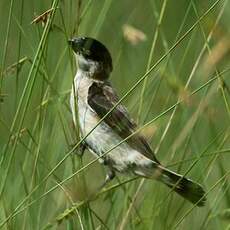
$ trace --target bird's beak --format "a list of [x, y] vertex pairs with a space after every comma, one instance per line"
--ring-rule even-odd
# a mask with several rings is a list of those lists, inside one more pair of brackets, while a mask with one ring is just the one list
[[73, 47], [74, 41], [74, 39], [70, 39], [69, 38], [68, 43], [71, 47]]
[[76, 54], [78, 54], [82, 52], [82, 48], [84, 44], [84, 40], [81, 38], [71, 38], [73, 39], [69, 39], [68, 42], [69, 44]]

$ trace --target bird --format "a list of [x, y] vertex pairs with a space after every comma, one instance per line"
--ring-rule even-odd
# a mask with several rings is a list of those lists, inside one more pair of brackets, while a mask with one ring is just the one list
[[154, 152], [144, 137], [136, 131], [138, 127], [134, 120], [130, 116], [126, 107], [121, 104], [117, 104], [119, 100], [118, 94], [108, 79], [113, 69], [111, 54], [104, 44], [94, 38], [88, 37], [74, 37], [68, 40], [69, 45], [72, 49], [77, 63], [77, 70], [74, 79], [70, 97], [70, 105], [73, 117], [74, 124], [79, 126], [81, 139], [83, 137], [82, 154], [86, 148], [98, 158], [99, 162], [105, 165], [108, 170], [105, 180], [105, 184], [112, 180], [116, 176], [116, 172], [150, 179], [154, 179], [163, 183], [185, 199], [197, 206], [204, 206], [206, 201], [205, 192], [200, 184], [189, 179], [164, 167], [158, 160], [154, 154]]

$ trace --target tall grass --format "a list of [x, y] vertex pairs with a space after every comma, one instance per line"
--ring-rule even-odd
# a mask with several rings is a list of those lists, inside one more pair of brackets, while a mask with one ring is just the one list
[[[90, 0], [62, 1], [56, 0], [35, 2], [26, 0], [12, 1], [1, 0], [0, 5], [1, 17], [0, 64], [0, 229], [163, 229], [230, 229], [228, 213], [230, 204], [229, 184], [230, 120], [230, 81], [228, 76], [230, 71], [229, 52], [230, 48], [229, 13], [229, 2], [224, 0], [208, 1], [160, 1], [156, 0], [140, 1], [94, 1]], [[204, 185], [206, 192], [207, 202], [205, 207], [199, 208], [185, 201], [163, 185], [153, 181], [119, 175], [103, 190], [98, 190], [105, 177], [105, 169], [87, 151], [82, 158], [78, 154], [80, 142], [78, 128], [73, 126], [69, 105], [69, 95], [76, 68], [72, 53], [67, 43], [68, 37], [85, 35], [94, 37], [106, 44], [112, 54], [114, 68], [111, 79], [121, 98], [118, 103], [110, 112], [120, 103], [125, 104], [134, 118], [140, 125], [137, 131], [144, 134], [155, 151], [159, 160], [165, 165], [182, 174], [190, 177]]]

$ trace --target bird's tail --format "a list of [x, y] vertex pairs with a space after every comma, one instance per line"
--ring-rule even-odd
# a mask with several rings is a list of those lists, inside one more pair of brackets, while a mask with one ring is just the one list
[[151, 177], [148, 170], [147, 178], [153, 178], [158, 180], [162, 182], [171, 188], [181, 196], [192, 203], [197, 205], [198, 206], [204, 206], [206, 199], [204, 195], [205, 195], [205, 191], [203, 189], [201, 185], [191, 180], [186, 178], [181, 175], [169, 170], [165, 168], [160, 165], [158, 165], [158, 167], [154, 169], [154, 172], [152, 171]]

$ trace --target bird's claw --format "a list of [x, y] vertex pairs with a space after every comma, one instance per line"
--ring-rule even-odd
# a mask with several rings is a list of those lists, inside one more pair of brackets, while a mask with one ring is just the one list
[[72, 143], [74, 144], [70, 144], [70, 146], [71, 150], [75, 149], [74, 150], [73, 152], [79, 156], [82, 157], [84, 153], [84, 152], [86, 149], [86, 144], [82, 143], [77, 147], [79, 148], [74, 147], [76, 146], [76, 143]]

